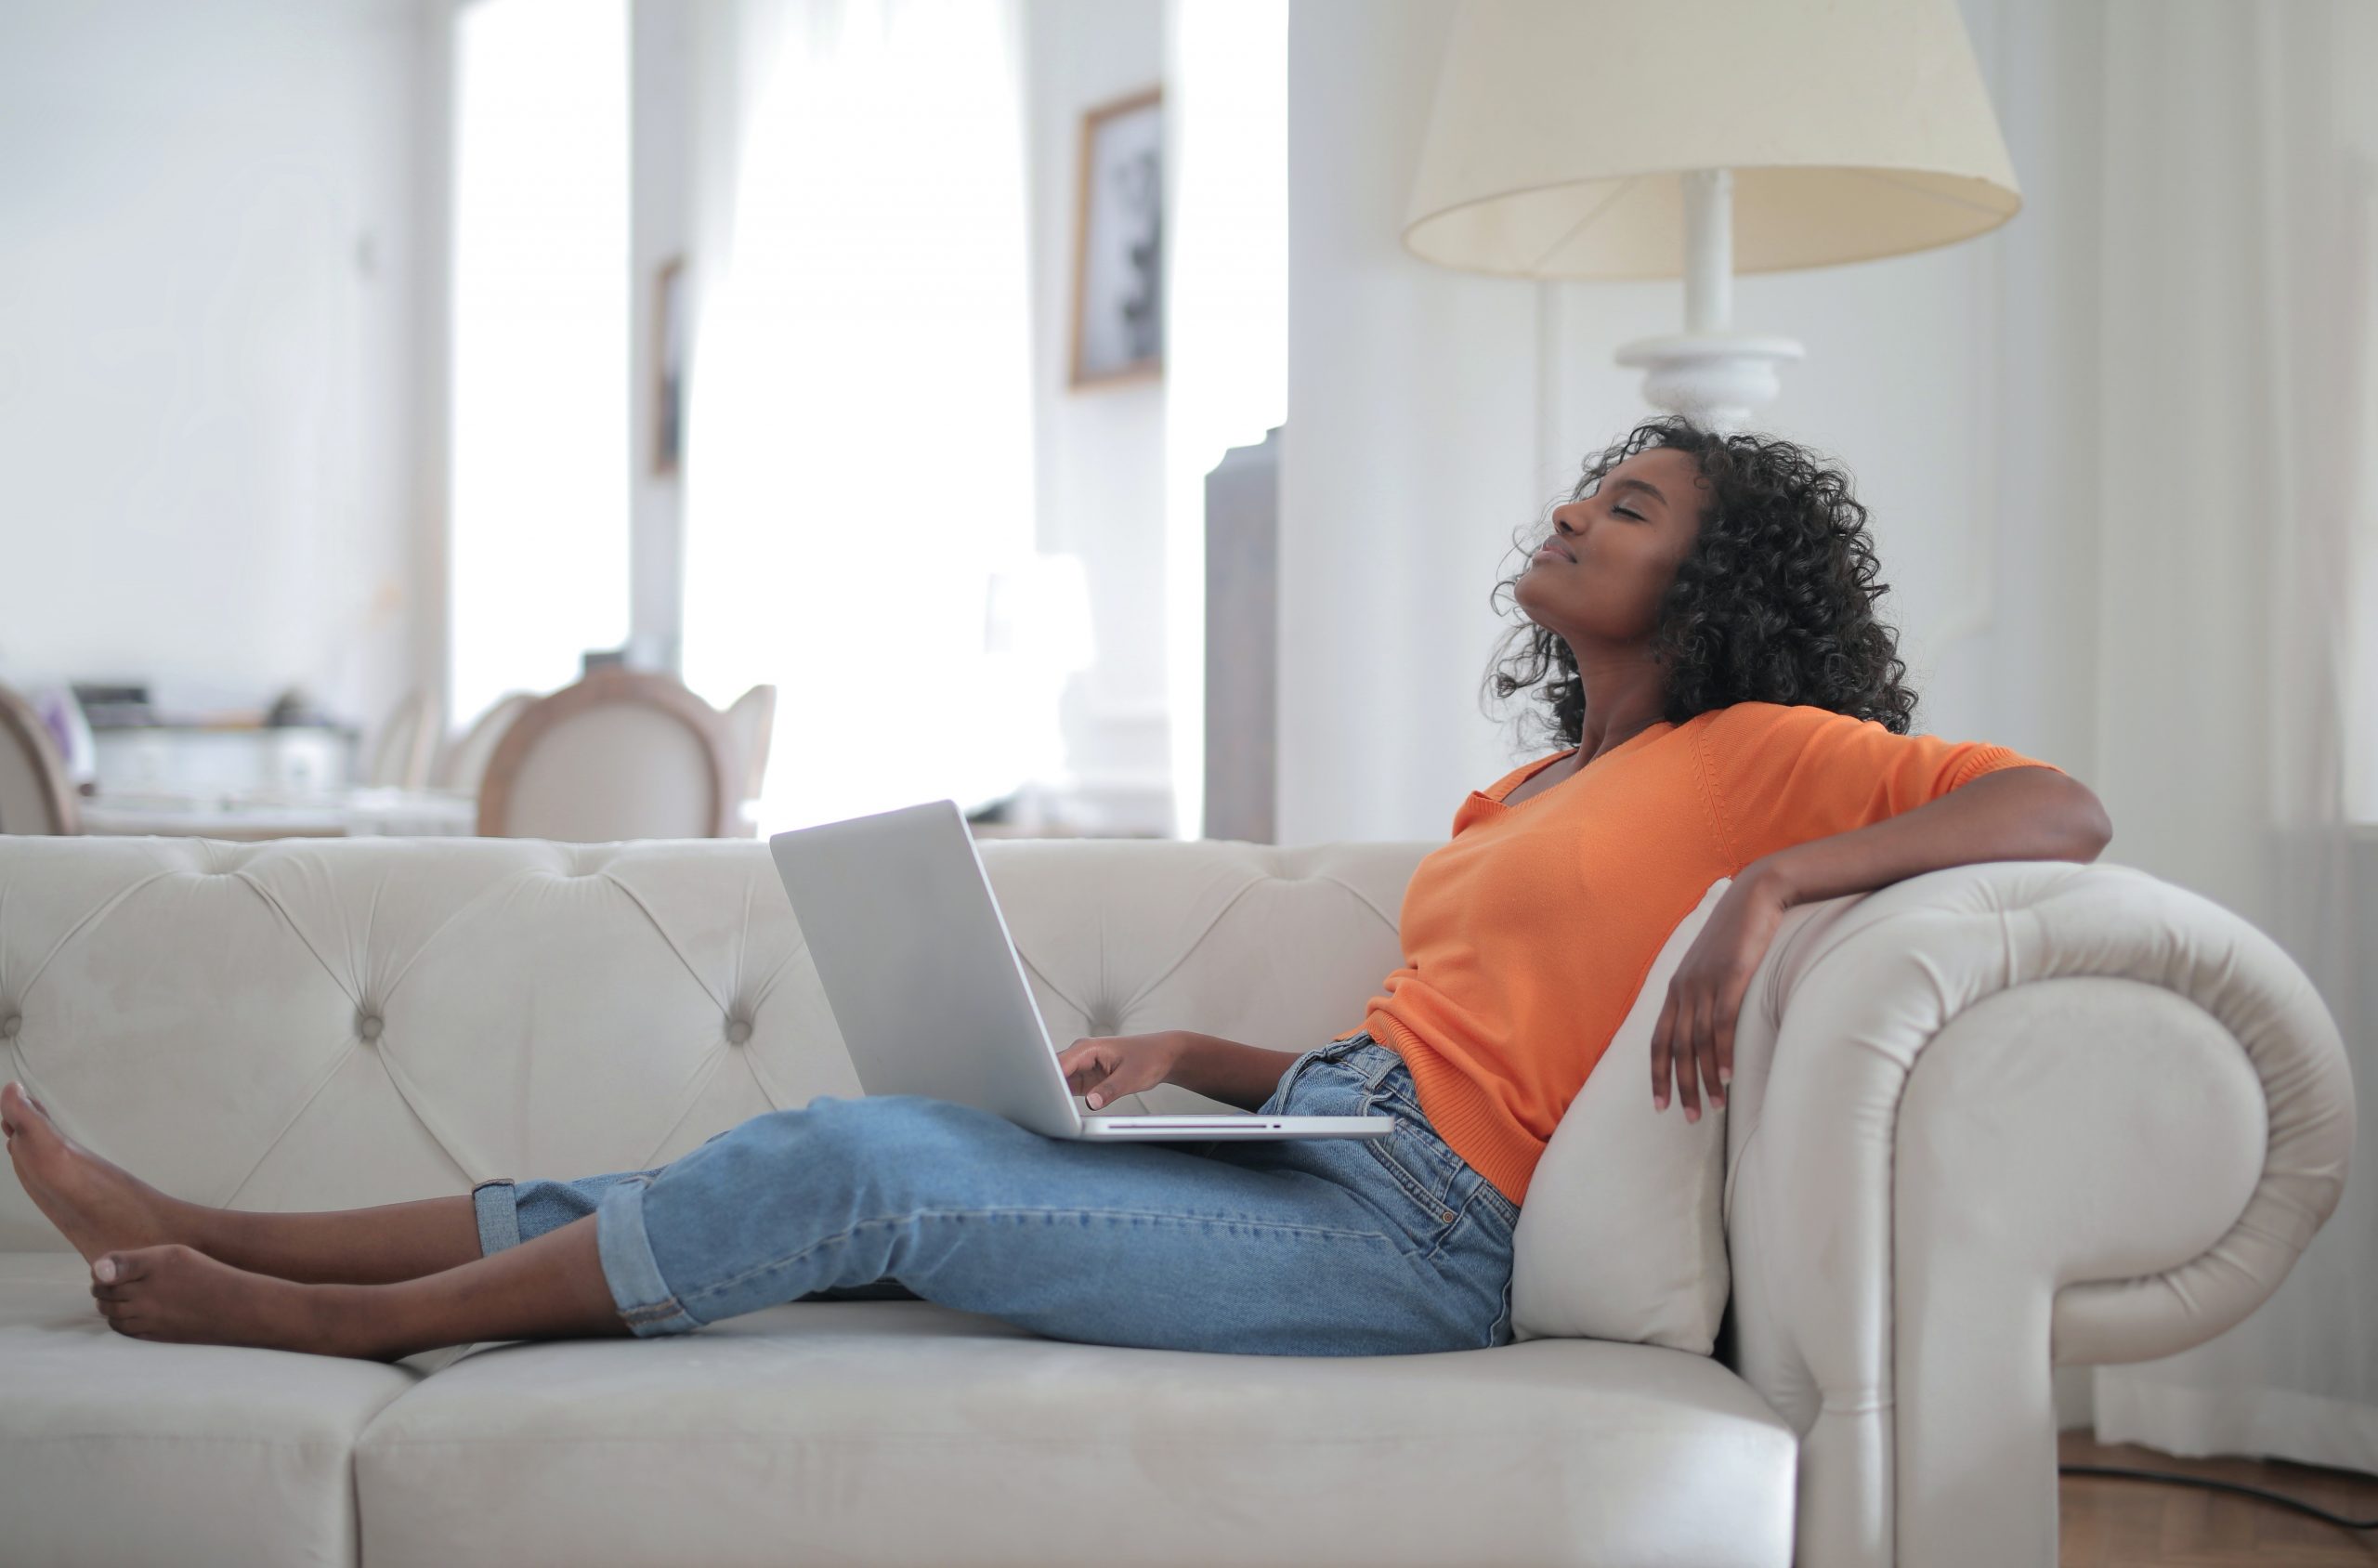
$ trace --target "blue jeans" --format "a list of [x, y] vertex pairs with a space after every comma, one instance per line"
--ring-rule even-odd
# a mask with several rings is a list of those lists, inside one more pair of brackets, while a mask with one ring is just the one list
[[1396, 1052], [1362, 1033], [1297, 1056], [1260, 1114], [1391, 1115], [1396, 1129], [1381, 1139], [1097, 1143], [1043, 1136], [990, 1113], [925, 1096], [817, 1097], [804, 1108], [760, 1114], [659, 1169], [563, 1181], [487, 1181], [472, 1189], [483, 1251], [490, 1253], [593, 1214], [602, 1268], [623, 1320], [637, 1337], [674, 1334], [790, 1300], [898, 1297], [986, 1314], [1057, 1339], [1125, 1346], [1287, 1355], [1398, 1354], [1490, 1347], [1511, 1342], [1510, 1277], [1517, 1208], [1449, 1148], [1423, 1117], [1408, 1069]]

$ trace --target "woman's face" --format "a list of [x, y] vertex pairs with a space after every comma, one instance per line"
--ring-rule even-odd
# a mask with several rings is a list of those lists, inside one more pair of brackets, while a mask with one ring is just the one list
[[1574, 555], [1574, 560], [1535, 555], [1513, 587], [1515, 601], [1530, 619], [1563, 638], [1582, 665], [1591, 653], [1649, 643], [1660, 602], [1697, 534], [1707, 487], [1691, 455], [1669, 448], [1653, 448], [1627, 457], [1601, 477], [1591, 494], [1555, 509], [1552, 529], [1545, 542]]

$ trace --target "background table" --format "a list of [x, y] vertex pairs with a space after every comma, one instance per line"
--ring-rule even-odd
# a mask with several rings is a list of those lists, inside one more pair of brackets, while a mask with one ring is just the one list
[[214, 791], [203, 794], [112, 793], [85, 798], [78, 804], [84, 830], [90, 834], [195, 836], [248, 841], [287, 837], [474, 835], [478, 816], [476, 796], [460, 791], [360, 787], [324, 791]]

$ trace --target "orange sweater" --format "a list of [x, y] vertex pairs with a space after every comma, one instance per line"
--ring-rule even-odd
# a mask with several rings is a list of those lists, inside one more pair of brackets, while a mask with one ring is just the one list
[[1364, 1028], [1406, 1061], [1422, 1107], [1440, 1136], [1499, 1191], [1518, 1205], [1555, 1128], [1630, 1009], [1661, 948], [1714, 882], [1785, 846], [1862, 828], [1928, 803], [1988, 771], [2042, 764], [1999, 745], [1892, 733], [1881, 724], [1812, 706], [1746, 701], [1642, 730], [1579, 772], [1510, 806], [1502, 799], [1528, 777], [1574, 751], [1535, 759], [1467, 797], [1453, 817], [1451, 842], [1422, 858], [1408, 882], [1398, 922], [1405, 960], [1367, 1004]]

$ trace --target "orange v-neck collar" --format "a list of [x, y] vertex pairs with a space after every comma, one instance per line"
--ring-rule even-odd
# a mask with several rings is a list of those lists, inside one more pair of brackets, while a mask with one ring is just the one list
[[1531, 779], [1565, 758], [1574, 757], [1581, 749], [1581, 745], [1555, 754], [1509, 781], [1499, 793], [1492, 795], [1481, 793], [1481, 797], [1508, 810], [1516, 811], [1548, 796], [1587, 771], [1624, 753], [1648, 738], [1671, 731], [1678, 726], [1667, 721], [1659, 721], [1640, 730], [1615, 747], [1588, 762], [1570, 776], [1535, 795], [1512, 805], [1507, 797]]

